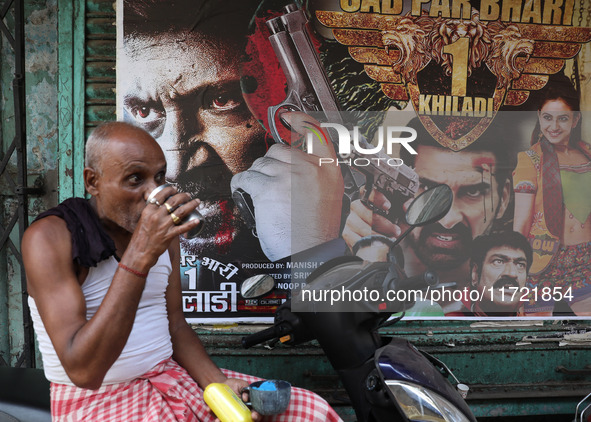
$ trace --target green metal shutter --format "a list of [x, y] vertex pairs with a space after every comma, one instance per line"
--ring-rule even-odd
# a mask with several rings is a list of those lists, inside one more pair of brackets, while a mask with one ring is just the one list
[[115, 2], [111, 0], [88, 0], [86, 4], [86, 20], [85, 25], [86, 31], [85, 56], [85, 89], [84, 93], [85, 109], [84, 113], [86, 136], [90, 130], [102, 122], [116, 120], [116, 99], [115, 95], [116, 77], [115, 69], [116, 61], [116, 17]]

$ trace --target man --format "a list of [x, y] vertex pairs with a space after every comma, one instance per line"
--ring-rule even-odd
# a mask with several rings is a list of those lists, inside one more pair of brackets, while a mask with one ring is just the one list
[[[84, 181], [90, 200], [70, 199], [43, 215], [29, 227], [22, 240], [22, 252], [27, 277], [30, 307], [47, 377], [51, 382], [52, 415], [54, 420], [118, 420], [209, 421], [214, 419], [202, 401], [202, 390], [212, 382], [226, 383], [237, 393], [255, 379], [219, 369], [208, 356], [200, 340], [187, 323], [181, 310], [181, 288], [178, 262], [180, 253], [179, 236], [199, 224], [199, 220], [183, 223], [182, 219], [198, 206], [199, 201], [170, 187], [163, 189], [146, 205], [146, 201], [154, 188], [164, 183], [167, 166], [163, 152], [155, 140], [143, 130], [123, 122], [112, 122], [101, 125], [93, 131], [87, 142]], [[309, 416], [318, 420], [338, 419], [320, 398], [312, 396], [312, 405], [319, 413]], [[294, 404], [310, 394], [299, 390]], [[254, 420], [260, 420], [260, 415], [253, 413]]]
[[[470, 276], [469, 257], [473, 239], [478, 236], [491, 231], [496, 221], [502, 218], [509, 203], [511, 188], [510, 177], [514, 162], [514, 156], [508, 146], [506, 137], [498, 136], [495, 128], [489, 128], [482, 137], [465, 149], [455, 152], [440, 145], [424, 128], [418, 119], [414, 119], [407, 125], [417, 130], [417, 138], [412, 145], [418, 154], [412, 155], [402, 148], [400, 157], [406, 165], [413, 167], [419, 176], [420, 186], [419, 192], [442, 183], [448, 184], [454, 193], [451, 211], [438, 222], [424, 227], [415, 228], [403, 242], [405, 270], [409, 276], [429, 270], [436, 271], [442, 283], [456, 283], [456, 288], [462, 289], [468, 284]], [[377, 233], [396, 238], [401, 234], [401, 228], [381, 216], [373, 213], [358, 200], [351, 204], [351, 213], [348, 218], [342, 235], [350, 248], [362, 237]], [[386, 209], [397, 204], [390, 204], [379, 192], [372, 192], [374, 204]], [[445, 313], [459, 309], [461, 302], [441, 302]]]
[[522, 315], [523, 299], [528, 296], [524, 290], [528, 272], [532, 264], [533, 254], [531, 246], [526, 238], [518, 232], [506, 231], [477, 237], [472, 244], [471, 269], [471, 290], [479, 293], [469, 293], [464, 302], [466, 315], [483, 316], [513, 316]]
[[[204, 230], [198, 238], [181, 241], [182, 250], [188, 254], [200, 256], [216, 254], [216, 258], [226, 262], [234, 261], [249, 262], [277, 260], [336, 238], [339, 234], [342, 196], [342, 182], [338, 168], [327, 166], [320, 168], [315, 157], [282, 145], [273, 145], [268, 148], [265, 130], [250, 112], [242, 96], [240, 60], [244, 58], [247, 25], [259, 1], [232, 0], [228, 2], [183, 0], [172, 3], [160, 0], [142, 2], [124, 1], [124, 36], [123, 49], [118, 60], [118, 88], [127, 121], [137, 124], [152, 134], [162, 147], [169, 163], [166, 178], [185, 192], [202, 199], [200, 211], [205, 219]], [[257, 239], [246, 226], [231, 198], [231, 190], [242, 189], [252, 197], [255, 211]], [[306, 201], [302, 201], [292, 210], [291, 199], [295, 189], [307, 189]], [[335, 153], [317, 150], [317, 155]]]

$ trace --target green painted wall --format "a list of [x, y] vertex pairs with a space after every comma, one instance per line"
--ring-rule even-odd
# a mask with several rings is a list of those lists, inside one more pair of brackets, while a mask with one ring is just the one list
[[[57, 5], [55, 1], [48, 1], [26, 1], [24, 5], [25, 11], [25, 58], [27, 109], [27, 146], [29, 183], [31, 187], [38, 178], [45, 182], [47, 194], [42, 198], [32, 198], [29, 205], [30, 213], [34, 215], [56, 201], [57, 180], [55, 172], [59, 155], [57, 144], [58, 121], [57, 94]], [[0, 252], [0, 330], [1, 334], [0, 347], [0, 357], [10, 364], [14, 366], [23, 346], [22, 291], [20, 277], [20, 266], [13, 250], [5, 247]], [[6, 152], [14, 137], [14, 111], [12, 82], [14, 75], [14, 53], [6, 37], [1, 37], [0, 42], [0, 77], [2, 84], [0, 102], [2, 158], [5, 158]], [[16, 182], [16, 160], [14, 154], [9, 158], [7, 171], [0, 179], [0, 216], [2, 227], [6, 227], [16, 211], [17, 201], [8, 178]], [[16, 227], [10, 234], [10, 240], [18, 252], [19, 246], [19, 231]], [[13, 9], [10, 9], [5, 21], [12, 29], [14, 17]]]

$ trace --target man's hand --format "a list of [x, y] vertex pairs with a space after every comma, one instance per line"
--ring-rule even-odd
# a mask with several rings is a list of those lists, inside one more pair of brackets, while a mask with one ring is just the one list
[[[245, 392], [243, 392], [244, 388], [248, 387], [249, 383], [243, 380], [234, 378], [228, 378], [224, 383], [228, 385], [244, 402], [248, 402], [249, 400], [248, 394]], [[252, 420], [256, 422], [262, 420], [262, 415], [253, 410], [251, 413]]]
[[[361, 200], [356, 200], [351, 203], [350, 213], [346, 221], [342, 236], [349, 248], [353, 249], [354, 246], [361, 238], [378, 234], [391, 238], [397, 238], [402, 232], [400, 227], [381, 215], [374, 213], [361, 202]], [[373, 190], [368, 199], [377, 207], [385, 211], [389, 210], [391, 205], [383, 194], [375, 190]]]
[[[255, 210], [256, 229], [262, 249], [270, 260], [274, 261], [310, 248], [338, 237], [340, 227], [342, 200], [344, 189], [340, 168], [334, 163], [320, 165], [319, 158], [336, 158], [332, 143], [322, 142], [314, 142], [314, 154], [309, 154], [289, 146], [278, 144], [273, 145], [264, 156], [256, 160], [249, 170], [234, 175], [231, 184], [232, 191], [241, 188], [251, 196]], [[306, 134], [312, 126], [320, 124], [304, 113], [290, 112], [281, 116], [297, 133]]]
[[178, 193], [174, 187], [168, 186], [161, 190], [154, 198], [157, 203], [148, 203], [142, 213], [129, 245], [126, 255], [130, 254], [136, 259], [144, 255], [149, 263], [147, 268], [151, 268], [155, 263], [160, 255], [167, 249], [173, 239], [197, 226], [200, 222], [196, 220], [185, 223], [181, 221], [199, 205], [199, 200], [193, 199], [186, 193]]

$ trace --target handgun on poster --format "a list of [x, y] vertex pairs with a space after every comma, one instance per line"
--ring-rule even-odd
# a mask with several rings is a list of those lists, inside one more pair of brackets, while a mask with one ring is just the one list
[[[285, 100], [279, 104], [268, 108], [269, 129], [275, 141], [285, 143], [281, 137], [277, 128], [277, 116], [282, 111], [322, 112], [324, 121], [343, 125], [339, 104], [318, 54], [308, 32], [308, 19], [305, 12], [292, 3], [284, 8], [284, 14], [266, 22], [271, 34], [269, 40], [287, 80], [287, 94]], [[374, 153], [365, 153], [353, 148], [346, 158], [342, 157], [342, 162], [355, 163], [358, 158], [368, 165], [350, 167], [365, 175], [365, 192], [362, 202], [375, 212], [396, 222], [402, 214], [402, 204], [417, 193], [419, 185], [418, 176], [412, 169], [402, 163], [395, 166], [385, 164], [392, 158], [381, 151]], [[374, 188], [383, 193], [393, 206], [387, 212], [374, 206], [369, 200], [369, 195]], [[359, 135], [359, 144], [365, 151], [372, 147]], [[327, 133], [339, 157], [339, 148], [330, 133]]]
[[268, 119], [270, 131], [275, 141], [285, 143], [281, 137], [277, 128], [277, 120], [281, 111], [319, 112], [324, 114], [324, 120], [335, 123], [342, 124], [338, 101], [308, 32], [308, 19], [305, 12], [293, 4], [284, 7], [284, 14], [267, 21], [266, 24], [271, 34], [268, 38], [287, 80], [287, 94], [285, 100], [279, 104], [268, 108]]

